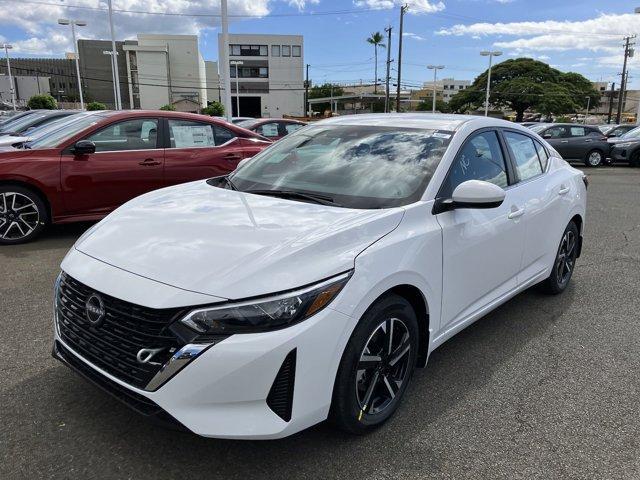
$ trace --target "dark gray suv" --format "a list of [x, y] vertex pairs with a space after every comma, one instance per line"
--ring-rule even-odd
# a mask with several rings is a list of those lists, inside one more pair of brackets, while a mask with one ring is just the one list
[[579, 124], [546, 124], [530, 128], [549, 143], [566, 160], [579, 160], [585, 163], [585, 165], [595, 167], [603, 164], [609, 152], [610, 147], [604, 134], [595, 126]]

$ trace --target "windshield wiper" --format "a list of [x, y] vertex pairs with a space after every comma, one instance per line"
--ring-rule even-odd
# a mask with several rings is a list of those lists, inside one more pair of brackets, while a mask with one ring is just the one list
[[333, 197], [317, 194], [305, 193], [292, 190], [275, 190], [258, 189], [254, 190], [245, 190], [244, 193], [249, 193], [268, 196], [272, 196], [284, 198], [294, 198], [311, 201], [318, 204], [333, 206], [342, 206], [334, 201]]

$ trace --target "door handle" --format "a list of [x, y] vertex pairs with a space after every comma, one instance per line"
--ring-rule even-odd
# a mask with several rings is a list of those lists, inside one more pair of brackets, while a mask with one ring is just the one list
[[511, 219], [515, 219], [520, 217], [525, 214], [525, 210], [524, 208], [513, 210], [514, 207], [512, 207], [512, 210], [508, 215], [508, 218]]
[[570, 141], [566, 140], [561, 140], [560, 143], [567, 143]]
[[227, 160], [240, 160], [242, 159], [242, 155], [241, 154], [233, 153], [227, 153], [229, 154], [225, 154], [224, 157]]
[[148, 158], [141, 162], [139, 162], [139, 165], [144, 166], [154, 166], [159, 165], [162, 163], [159, 161], [157, 161], [152, 158]]
[[560, 189], [558, 193], [559, 195], [563, 195], [569, 192], [570, 188], [565, 186], [566, 185], [561, 185]]
[[585, 143], [590, 143], [594, 141], [591, 139], [585, 139]]

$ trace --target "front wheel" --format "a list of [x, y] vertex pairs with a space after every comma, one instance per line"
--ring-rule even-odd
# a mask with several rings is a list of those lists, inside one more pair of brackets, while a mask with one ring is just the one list
[[601, 151], [594, 149], [587, 154], [585, 161], [586, 166], [593, 167], [597, 167], [603, 164], [604, 160], [604, 156]]
[[573, 221], [569, 223], [564, 232], [559, 246], [553, 268], [550, 275], [542, 284], [543, 289], [548, 293], [553, 294], [557, 294], [561, 293], [566, 289], [573, 274], [579, 246], [579, 232], [576, 225]]
[[409, 303], [402, 297], [395, 295], [388, 295], [377, 301], [364, 315], [351, 336], [341, 360], [336, 379], [330, 415], [330, 421], [339, 428], [352, 434], [364, 434], [380, 425], [390, 418], [397, 409], [409, 382], [416, 363], [418, 346], [418, 324], [415, 312]]
[[40, 234], [47, 222], [47, 213], [45, 205], [41, 198], [29, 189], [12, 185], [0, 186], [0, 245], [25, 243], [34, 239]]

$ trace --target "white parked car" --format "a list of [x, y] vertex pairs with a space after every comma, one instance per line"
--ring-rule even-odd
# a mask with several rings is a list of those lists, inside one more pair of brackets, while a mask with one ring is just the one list
[[552, 294], [566, 290], [581, 249], [585, 216], [586, 178], [529, 129], [493, 118], [420, 114], [381, 114], [336, 117], [305, 127], [258, 154], [229, 176], [189, 183], [148, 193], [127, 203], [84, 234], [63, 261], [55, 292], [55, 356], [139, 411], [176, 421], [198, 435], [229, 438], [277, 438], [287, 436], [329, 418], [338, 428], [362, 434], [387, 420], [397, 409], [416, 366], [425, 366], [431, 352], [453, 335], [520, 292], [539, 283]]

